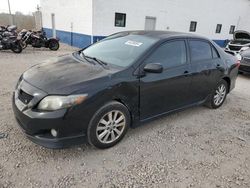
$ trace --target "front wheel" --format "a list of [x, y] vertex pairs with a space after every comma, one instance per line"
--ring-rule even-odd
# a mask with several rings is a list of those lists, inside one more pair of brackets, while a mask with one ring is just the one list
[[209, 105], [207, 106], [213, 109], [216, 109], [220, 107], [224, 102], [226, 98], [228, 91], [228, 84], [225, 80], [221, 80], [223, 81], [220, 81], [214, 90], [209, 100], [207, 105]]
[[122, 104], [118, 102], [114, 101], [109, 103], [108, 103], [102, 107], [96, 112], [91, 121], [88, 128], [88, 140], [90, 144], [98, 148], [103, 149], [111, 147], [118, 143], [124, 136], [130, 124], [130, 114], [127, 108]]
[[57, 51], [58, 50], [60, 45], [59, 46], [59, 42], [56, 40], [53, 40], [49, 41], [49, 46], [48, 44], [49, 49], [53, 51]]
[[11, 50], [15, 53], [21, 53], [23, 49], [21, 45], [19, 44], [21, 43], [16, 43], [12, 45]]

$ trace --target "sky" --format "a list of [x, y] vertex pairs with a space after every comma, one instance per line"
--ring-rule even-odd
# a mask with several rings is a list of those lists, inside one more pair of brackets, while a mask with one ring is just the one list
[[[30, 14], [35, 11], [38, 4], [40, 4], [40, 0], [10, 0], [11, 12], [14, 13], [17, 11], [21, 12], [25, 14]], [[9, 13], [8, 12], [8, 0], [0, 0], [0, 13], [3, 12]]]

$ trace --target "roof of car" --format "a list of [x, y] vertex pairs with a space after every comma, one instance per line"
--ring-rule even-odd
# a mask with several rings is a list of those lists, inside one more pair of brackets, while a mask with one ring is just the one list
[[155, 30], [151, 31], [141, 30], [132, 30], [134, 31], [129, 31], [119, 32], [122, 33], [126, 33], [138, 35], [143, 35], [154, 38], [160, 39], [164, 39], [172, 37], [180, 37], [197, 38], [206, 39], [207, 41], [207, 38], [197, 35], [189, 33], [178, 32], [174, 31], [167, 31]]

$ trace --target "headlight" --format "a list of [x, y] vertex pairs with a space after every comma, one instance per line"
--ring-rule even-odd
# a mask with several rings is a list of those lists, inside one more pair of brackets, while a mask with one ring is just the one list
[[87, 98], [88, 94], [82, 94], [84, 95], [79, 95], [61, 96], [48, 96], [41, 100], [38, 106], [39, 111], [40, 110], [43, 110], [52, 111], [61, 109], [71, 107], [75, 105], [80, 104]]
[[238, 53], [236, 56], [236, 57], [240, 62], [242, 59], [242, 58], [241, 54]]
[[240, 51], [244, 51], [250, 48], [247, 46], [243, 47], [242, 47]]
[[15, 89], [17, 89], [23, 78], [23, 75], [21, 75], [18, 80], [16, 85]]

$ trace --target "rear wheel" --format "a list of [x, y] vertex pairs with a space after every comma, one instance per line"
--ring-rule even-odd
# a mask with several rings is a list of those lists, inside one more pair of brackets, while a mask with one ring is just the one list
[[213, 108], [211, 109], [216, 109], [220, 107], [224, 102], [226, 98], [228, 91], [228, 83], [224, 80], [220, 81], [219, 83], [214, 90], [213, 93], [210, 98], [208, 102], [208, 107]]
[[100, 108], [95, 114], [92, 119], [88, 128], [88, 140], [90, 144], [98, 148], [102, 149], [111, 147], [118, 143], [124, 136], [130, 124], [130, 115], [128, 109], [122, 104], [118, 102], [114, 101], [107, 104]]
[[49, 49], [53, 51], [57, 51], [59, 49], [59, 45], [60, 46], [58, 41], [56, 40], [53, 40], [49, 41]]

